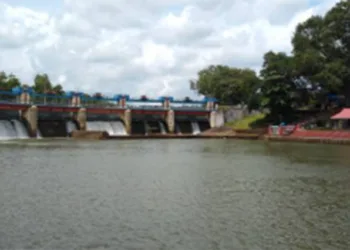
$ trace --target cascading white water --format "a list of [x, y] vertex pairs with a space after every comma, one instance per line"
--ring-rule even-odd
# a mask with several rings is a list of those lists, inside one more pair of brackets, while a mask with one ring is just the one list
[[12, 122], [14, 126], [17, 136], [18, 139], [28, 139], [29, 137], [28, 131], [27, 130], [23, 123], [18, 120], [12, 120]]
[[77, 130], [77, 128], [76, 124], [72, 121], [68, 120], [67, 122], [66, 120], [66, 129], [68, 134], [75, 130]]
[[175, 130], [177, 134], [182, 134], [182, 132], [179, 125], [177, 124], [175, 124]]
[[113, 129], [114, 133], [114, 135], [127, 135], [124, 125], [121, 121], [114, 121], [110, 122], [110, 123]]
[[10, 121], [6, 120], [0, 120], [0, 140], [3, 140], [14, 139], [14, 129], [11, 124]]
[[160, 128], [162, 134], [166, 134], [167, 133], [166, 130], [164, 123], [162, 121], [158, 121]]
[[0, 140], [22, 139], [26, 139], [30, 137], [29, 136], [27, 131], [23, 123], [17, 120], [11, 120], [13, 121], [7, 120], [0, 120]]
[[193, 121], [191, 122], [192, 130], [192, 134], [196, 135], [201, 133], [201, 131], [199, 125], [197, 121]]
[[90, 131], [106, 131], [109, 135], [113, 136], [122, 135], [127, 135], [125, 128], [122, 122], [120, 121], [88, 121], [87, 124], [87, 130]]
[[37, 139], [42, 139], [42, 135], [40, 130], [41, 129], [37, 128]]

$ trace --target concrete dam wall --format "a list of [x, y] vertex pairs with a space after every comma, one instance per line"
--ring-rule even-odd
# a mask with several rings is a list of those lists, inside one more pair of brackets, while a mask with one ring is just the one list
[[216, 127], [219, 116], [217, 112], [217, 102], [215, 98], [206, 97], [202, 100], [192, 100], [188, 98], [180, 100], [168, 96], [164, 96], [154, 99], [143, 96], [139, 98], [132, 98], [128, 95], [115, 95], [111, 97], [99, 95], [90, 96], [79, 92], [68, 92], [63, 95], [56, 95], [52, 93], [40, 94], [29, 88], [16, 87], [9, 91], [0, 91], [3, 94], [12, 98], [0, 99], [0, 137], [4, 139], [26, 137], [34, 138], [49, 137], [68, 137], [74, 134], [102, 133], [111, 136], [182, 134], [191, 135], [198, 134], [209, 128]]
[[35, 138], [66, 137], [70, 137], [73, 131], [77, 130], [86, 131], [97, 131], [106, 132], [110, 136], [144, 135], [161, 134], [189, 134], [196, 135], [210, 128], [210, 117], [182, 116], [174, 117], [173, 122], [173, 133], [169, 124], [169, 119], [160, 115], [136, 115], [130, 118], [129, 122], [121, 115], [84, 115], [65, 113], [39, 113], [35, 110], [29, 110], [25, 112], [18, 111], [6, 112], [0, 111], [0, 140]]

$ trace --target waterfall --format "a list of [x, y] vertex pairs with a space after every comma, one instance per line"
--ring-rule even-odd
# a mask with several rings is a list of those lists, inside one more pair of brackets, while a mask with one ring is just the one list
[[42, 135], [40, 130], [41, 129], [37, 128], [37, 139], [42, 139]]
[[162, 121], [158, 121], [161, 132], [161, 134], [166, 134], [167, 133], [164, 123]]
[[175, 126], [175, 130], [177, 134], [182, 134], [182, 132], [179, 125], [176, 123]]
[[25, 139], [29, 138], [28, 132], [23, 123], [18, 120], [11, 120], [13, 121], [7, 120], [0, 120], [0, 140], [20, 139]]
[[127, 135], [124, 125], [121, 121], [111, 121], [110, 124], [112, 126], [114, 133], [114, 135]]
[[192, 131], [192, 134], [196, 135], [201, 133], [199, 125], [197, 121], [192, 121], [191, 124], [193, 133]]
[[123, 135], [127, 135], [124, 125], [121, 121], [88, 121], [87, 124], [87, 130], [90, 131], [105, 131], [111, 136]]
[[66, 122], [66, 126], [67, 134], [69, 134], [73, 132], [75, 130], [77, 130], [77, 126], [76, 125], [73, 121], [69, 120], [67, 121]]
[[18, 139], [28, 139], [29, 137], [28, 132], [26, 128], [23, 123], [18, 120], [12, 120], [12, 122], [14, 126], [17, 136]]

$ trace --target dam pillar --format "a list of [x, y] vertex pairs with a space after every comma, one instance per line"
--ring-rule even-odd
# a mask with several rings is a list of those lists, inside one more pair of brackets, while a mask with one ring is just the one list
[[71, 106], [76, 107], [82, 106], [81, 105], [81, 99], [80, 94], [76, 93], [74, 93], [71, 98]]
[[163, 108], [168, 109], [170, 109], [170, 102], [169, 98], [164, 98], [162, 105], [163, 105]]
[[21, 104], [29, 104], [31, 100], [30, 95], [27, 91], [25, 91], [21, 93], [19, 97], [19, 99]]
[[210, 101], [208, 101], [206, 105], [206, 109], [209, 110], [213, 110], [214, 108], [214, 102]]
[[174, 110], [168, 110], [166, 116], [166, 123], [170, 134], [171, 133], [175, 133], [175, 115]]
[[127, 95], [121, 95], [123, 96], [118, 96], [118, 100], [117, 105], [119, 108], [126, 108], [127, 105], [127, 101], [131, 98]]
[[28, 124], [28, 130], [30, 137], [36, 137], [37, 135], [38, 117], [38, 109], [36, 106], [32, 106], [27, 109], [28, 110], [23, 111], [22, 116], [27, 122]]
[[207, 98], [206, 107], [206, 109], [210, 111], [215, 110], [219, 109], [218, 108], [217, 101], [215, 98]]
[[127, 98], [123, 97], [118, 101], [118, 106], [122, 108], [125, 108], [126, 106], [126, 99]]
[[76, 121], [78, 122], [80, 130], [82, 131], [86, 131], [87, 124], [86, 126], [87, 120], [87, 112], [85, 108], [80, 108], [77, 113], [76, 116]]
[[124, 123], [126, 132], [129, 136], [130, 135], [132, 130], [132, 123], [131, 110], [129, 109], [127, 109], [125, 110], [123, 115], [121, 115], [121, 117]]
[[168, 97], [161, 97], [162, 103], [162, 107], [167, 110], [166, 113], [165, 118], [165, 122], [168, 128], [169, 133], [175, 133], [175, 115], [174, 110], [171, 109], [171, 102], [174, 100], [173, 97], [172, 97], [166, 96]]
[[217, 124], [217, 112], [215, 111], [211, 111], [209, 116], [209, 120], [210, 128], [214, 128], [218, 127]]

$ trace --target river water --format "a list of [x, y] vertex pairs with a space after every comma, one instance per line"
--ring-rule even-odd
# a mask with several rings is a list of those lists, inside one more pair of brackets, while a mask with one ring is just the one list
[[0, 150], [0, 249], [43, 249], [47, 250], [60, 249], [143, 249], [156, 250], [160, 249], [197, 250], [225, 249], [252, 250], [262, 249], [273, 250], [303, 249], [345, 250], [350, 249], [350, 167], [349, 146], [274, 143], [231, 140], [163, 140], [82, 142], [65, 140], [1, 142]]

